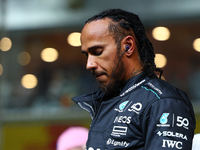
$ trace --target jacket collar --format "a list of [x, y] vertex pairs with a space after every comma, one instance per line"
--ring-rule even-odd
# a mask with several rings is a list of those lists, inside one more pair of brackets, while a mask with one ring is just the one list
[[120, 93], [119, 95], [122, 96], [126, 95], [128, 93], [138, 87], [142, 84], [143, 84], [150, 79], [149, 78], [149, 77], [146, 72], [143, 72], [133, 77], [126, 81], [126, 83], [124, 87]]
[[[145, 72], [143, 72], [139, 74], [138, 75], [133, 77], [126, 81], [125, 85], [121, 91], [119, 95], [122, 96], [126, 95], [128, 93], [136, 88], [140, 85], [144, 83], [145, 82], [151, 78], [147, 75], [147, 73]], [[77, 103], [83, 101], [87, 102], [91, 102], [91, 100], [93, 104], [94, 102], [95, 101], [99, 101], [103, 95], [103, 94], [102, 90], [98, 89], [98, 90], [90, 92], [90, 93], [85, 94], [78, 96], [72, 98], [73, 101]], [[152, 77], [154, 78], [157, 76], [155, 75]], [[99, 102], [95, 102], [97, 103]]]

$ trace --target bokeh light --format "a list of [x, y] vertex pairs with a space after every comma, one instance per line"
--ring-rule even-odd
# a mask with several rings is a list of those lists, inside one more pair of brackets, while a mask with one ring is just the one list
[[10, 50], [10, 49], [12, 46], [12, 42], [9, 38], [5, 37], [1, 39], [0, 44], [0, 48], [2, 51], [6, 51]]
[[43, 61], [48, 62], [53, 62], [57, 60], [58, 58], [58, 51], [56, 49], [52, 48], [45, 48], [41, 53], [41, 57]]
[[164, 41], [168, 40], [170, 36], [170, 32], [168, 28], [164, 27], [157, 27], [153, 29], [152, 34], [153, 38], [159, 41]]
[[17, 61], [18, 59], [19, 64], [24, 65], [26, 65], [30, 62], [31, 58], [29, 53], [25, 52], [21, 52], [18, 56]]
[[198, 38], [194, 40], [193, 44], [193, 48], [198, 52], [200, 52], [200, 38]]
[[164, 68], [162, 67], [166, 66], [167, 62], [167, 58], [162, 54], [156, 54], [155, 57], [155, 63], [157, 68]]
[[1, 64], [0, 65], [0, 74], [1, 76], [3, 72], [3, 68]]
[[31, 89], [36, 87], [38, 82], [38, 81], [35, 75], [29, 74], [27, 74], [23, 76], [21, 80], [21, 83], [24, 88]]
[[68, 43], [72, 46], [76, 47], [81, 46], [81, 42], [80, 39], [81, 33], [78, 32], [74, 32], [70, 34], [67, 39]]

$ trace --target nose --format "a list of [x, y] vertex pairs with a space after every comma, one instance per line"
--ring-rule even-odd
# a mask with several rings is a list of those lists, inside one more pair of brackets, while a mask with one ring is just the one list
[[97, 68], [97, 64], [95, 60], [95, 56], [93, 56], [89, 55], [87, 61], [86, 69], [91, 70], [92, 70]]

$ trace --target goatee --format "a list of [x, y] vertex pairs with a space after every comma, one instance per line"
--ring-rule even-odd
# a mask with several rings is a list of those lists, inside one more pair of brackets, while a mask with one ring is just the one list
[[113, 67], [112, 74], [114, 74], [113, 77], [112, 76], [108, 85], [100, 85], [101, 88], [104, 93], [105, 91], [104, 96], [104, 100], [107, 99], [108, 99], [118, 96], [124, 86], [125, 82], [125, 81], [122, 76], [123, 72], [125, 72], [125, 69], [124, 64], [122, 60], [121, 61], [118, 55], [117, 63], [114, 64], [117, 64], [119, 60], [120, 61], [118, 65], [118, 66]]

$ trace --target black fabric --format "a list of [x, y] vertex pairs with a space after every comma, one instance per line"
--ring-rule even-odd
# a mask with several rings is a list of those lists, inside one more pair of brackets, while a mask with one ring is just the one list
[[[196, 123], [192, 104], [185, 93], [162, 80], [157, 78], [156, 76], [150, 77], [145, 73], [141, 73], [128, 81], [119, 96], [118, 96], [106, 101], [102, 101], [97, 112], [91, 113], [92, 120], [87, 143], [87, 150], [121, 149], [142, 150], [155, 150], [172, 149], [191, 150], [193, 136]], [[83, 108], [91, 112], [95, 111], [93, 109], [96, 104], [92, 101], [98, 101], [101, 97], [101, 91], [95, 91], [95, 92], [72, 98], [77, 103], [88, 107]]]

